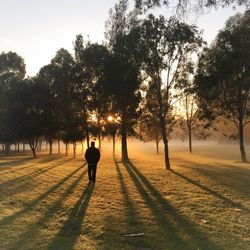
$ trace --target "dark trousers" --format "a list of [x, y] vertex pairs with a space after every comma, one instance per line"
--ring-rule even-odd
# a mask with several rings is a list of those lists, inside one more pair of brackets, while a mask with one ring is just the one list
[[96, 178], [96, 171], [97, 165], [90, 164], [92, 165], [88, 165], [88, 171], [89, 181], [95, 182]]

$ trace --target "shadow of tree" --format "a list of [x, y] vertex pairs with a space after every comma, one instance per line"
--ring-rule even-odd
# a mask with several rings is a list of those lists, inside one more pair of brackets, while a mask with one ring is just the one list
[[[117, 224], [111, 214], [106, 217], [104, 231], [105, 233], [98, 238], [101, 242], [102, 249], [116, 249], [122, 246], [126, 249], [130, 249], [132, 245], [134, 249], [149, 249], [150, 243], [141, 237], [124, 237], [124, 235], [133, 233], [134, 234], [138, 233], [145, 232], [145, 226], [142, 218], [140, 215], [140, 211], [137, 206], [135, 202], [132, 198], [132, 194], [129, 193], [128, 185], [124, 179], [124, 175], [123, 175], [119, 165], [114, 157], [115, 168], [117, 172], [119, 181], [120, 191], [122, 195], [123, 206], [120, 207], [122, 214], [121, 216], [123, 217], [120, 226], [117, 227]], [[112, 246], [110, 245], [112, 241]]]
[[63, 207], [63, 203], [65, 200], [73, 191], [77, 186], [87, 172], [86, 168], [69, 187], [65, 190], [63, 194], [59, 196], [55, 202], [54, 202], [49, 206], [48, 206], [46, 211], [40, 219], [26, 228], [18, 238], [18, 239], [14, 244], [12, 248], [17, 250], [21, 245], [24, 249], [25, 248], [25, 244], [31, 239], [34, 241], [42, 228], [50, 221], [52, 217], [58, 214]]
[[246, 211], [248, 211], [250, 210], [246, 208], [239, 203], [237, 203], [224, 196], [218, 192], [213, 190], [210, 188], [191, 179], [192, 178], [187, 177], [182, 174], [175, 171], [176, 170], [171, 170], [171, 172], [187, 181], [192, 184], [207, 192], [207, 193], [216, 197], [222, 200], [228, 205], [232, 206], [233, 207], [239, 208]]
[[0, 188], [8, 188], [9, 185], [14, 185], [18, 184], [19, 185], [23, 183], [21, 182], [25, 182], [33, 178], [39, 177], [38, 176], [43, 174], [52, 169], [62, 165], [72, 160], [73, 159], [68, 159], [66, 160], [60, 161], [55, 163], [54, 165], [50, 166], [43, 168], [45, 167], [40, 167], [40, 168], [36, 170], [31, 172], [31, 173], [26, 174], [2, 183], [0, 184]]
[[[24, 163], [32, 161], [32, 163], [23, 167], [22, 169], [33, 165], [47, 163], [51, 161], [53, 161], [60, 158], [59, 156], [50, 156], [45, 155], [47, 156], [43, 156], [40, 158], [35, 158], [31, 157], [23, 158], [24, 157], [17, 159], [14, 160], [6, 158], [7, 162], [1, 162], [0, 165], [0, 170], [2, 171], [6, 169], [7, 167], [7, 169], [11, 168], [15, 168], [20, 165], [24, 164]], [[19, 168], [17, 169], [11, 170], [7, 172], [3, 172], [5, 173], [14, 172], [17, 170], [18, 170], [22, 168]]]
[[62, 185], [80, 170], [86, 163], [84, 163], [84, 164], [80, 166], [69, 174], [69, 175], [64, 178], [55, 185], [53, 186], [47, 191], [34, 200], [23, 209], [9, 216], [4, 217], [0, 222], [0, 227], [12, 223], [12, 221], [18, 218], [22, 215], [26, 213], [28, 213], [35, 207], [45, 199], [52, 193], [62, 186]]
[[33, 160], [35, 159], [33, 157], [29, 157], [27, 158], [23, 158], [15, 160], [8, 159], [4, 159], [9, 161], [4, 162], [1, 162], [0, 165], [0, 170], [5, 170], [7, 168], [11, 167], [15, 167], [23, 164], [28, 161]]
[[248, 192], [249, 188], [247, 184], [248, 183], [250, 182], [250, 168], [243, 168], [236, 166], [229, 166], [220, 164], [214, 165], [199, 163], [191, 161], [186, 161], [186, 164], [181, 164], [181, 167], [191, 169], [216, 182], [235, 191], [240, 194], [247, 197], [249, 199], [250, 197]]
[[90, 183], [88, 183], [87, 187], [86, 187], [81, 196], [71, 211], [71, 212], [67, 220], [64, 225], [52, 241], [50, 245], [49, 244], [48, 249], [68, 249], [66, 250], [74, 249], [74, 246], [77, 239], [81, 233], [81, 231], [84, 219], [88, 206], [89, 202], [94, 189], [94, 185]]
[[185, 218], [170, 204], [166, 200], [162, 195], [150, 182], [135, 166], [131, 161], [127, 162], [128, 163], [123, 163], [126, 169], [134, 183], [138, 191], [151, 211], [157, 223], [161, 229], [162, 235], [159, 237], [166, 242], [166, 247], [170, 249], [220, 249], [215, 243], [208, 239], [207, 235], [199, 228], [195, 225], [190, 222]]

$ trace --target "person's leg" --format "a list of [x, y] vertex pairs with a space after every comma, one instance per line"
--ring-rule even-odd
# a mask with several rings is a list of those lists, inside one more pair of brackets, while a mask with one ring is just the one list
[[89, 181], [91, 181], [91, 167], [92, 166], [88, 165], [88, 173]]
[[94, 184], [96, 180], [96, 173], [97, 165], [93, 165], [92, 168], [93, 172], [92, 173], [92, 180]]

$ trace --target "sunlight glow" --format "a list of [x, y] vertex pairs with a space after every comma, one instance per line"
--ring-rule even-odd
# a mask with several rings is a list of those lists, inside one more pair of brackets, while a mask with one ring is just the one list
[[108, 119], [107, 117], [108, 122], [112, 122], [114, 120], [113, 116], [108, 116]]

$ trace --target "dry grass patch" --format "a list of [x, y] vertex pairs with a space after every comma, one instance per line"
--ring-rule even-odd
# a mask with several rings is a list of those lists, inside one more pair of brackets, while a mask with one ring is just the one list
[[[152, 153], [137, 153], [133, 150], [133, 154], [130, 162], [126, 164], [121, 163], [119, 154], [114, 160], [108, 152], [103, 152], [101, 161], [97, 171], [97, 182], [95, 186], [88, 184], [87, 169], [80, 158], [75, 160], [69, 158], [56, 156], [52, 157], [45, 156], [35, 159], [19, 156], [0, 159], [1, 215], [0, 225], [1, 229], [0, 249], [7, 249], [180, 249], [249, 249], [250, 241], [249, 197], [250, 169], [250, 164], [243, 164], [218, 158], [214, 159], [208, 155], [192, 155], [178, 151], [172, 160], [172, 171], [166, 172], [163, 166], [163, 155], [156, 156]], [[132, 237], [131, 234], [140, 234]]]

